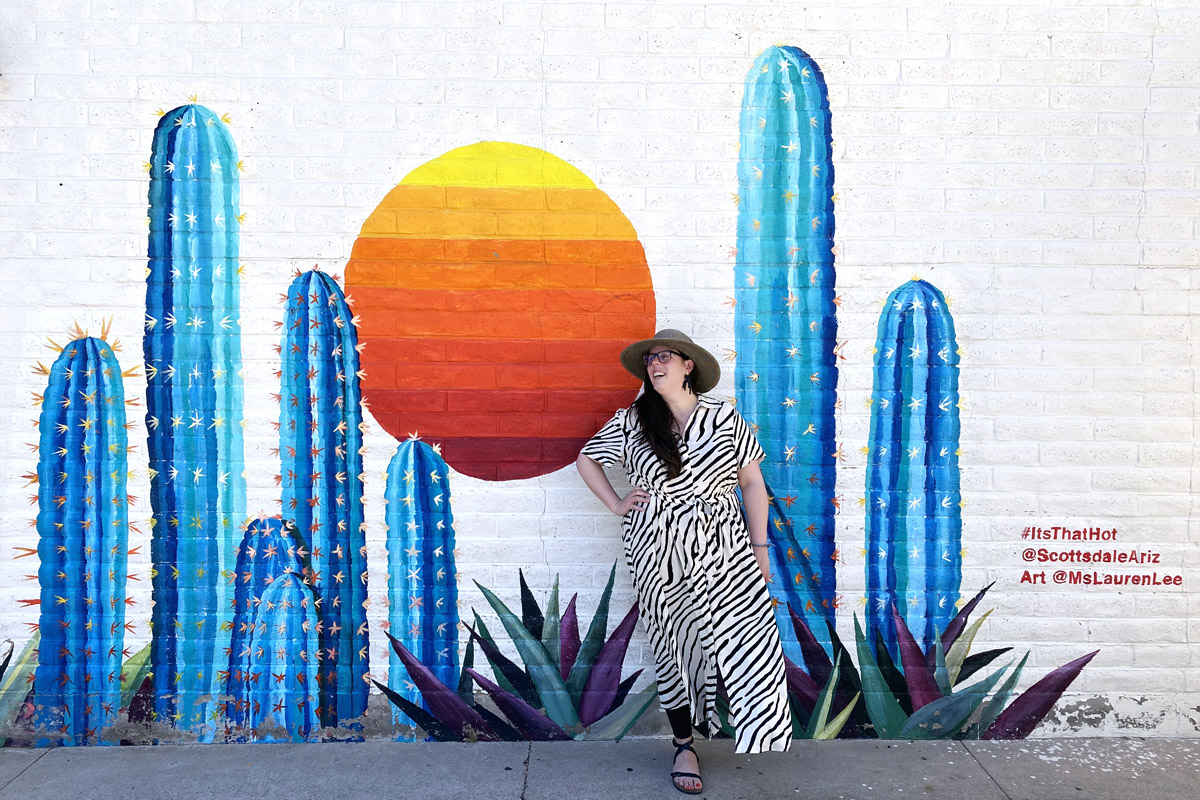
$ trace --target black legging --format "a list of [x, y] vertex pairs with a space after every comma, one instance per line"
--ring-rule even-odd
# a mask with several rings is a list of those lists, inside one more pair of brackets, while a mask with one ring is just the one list
[[[673, 734], [676, 740], [684, 740], [692, 736], [692, 728], [690, 708], [686, 706], [678, 708], [664, 710], [672, 727]], [[696, 730], [700, 731], [702, 735], [707, 736], [708, 724], [704, 721], [701, 726], [697, 726]]]

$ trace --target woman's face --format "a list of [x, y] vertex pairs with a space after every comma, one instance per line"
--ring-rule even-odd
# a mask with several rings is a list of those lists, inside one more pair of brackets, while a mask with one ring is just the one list
[[661, 394], [672, 393], [676, 390], [681, 390], [685, 375], [690, 373], [694, 367], [694, 362], [690, 360], [685, 360], [670, 347], [657, 345], [648, 350], [650, 354], [667, 352], [671, 354], [665, 363], [655, 359], [646, 367], [648, 376], [654, 389]]

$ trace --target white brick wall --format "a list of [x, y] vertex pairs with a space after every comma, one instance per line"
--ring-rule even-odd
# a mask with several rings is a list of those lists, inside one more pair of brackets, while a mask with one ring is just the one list
[[[363, 219], [406, 172], [456, 146], [496, 138], [541, 147], [581, 168], [623, 208], [643, 240], [657, 289], [660, 324], [683, 328], [714, 349], [733, 346], [732, 314], [720, 301], [732, 294], [738, 113], [745, 74], [760, 49], [778, 41], [802, 47], [822, 65], [833, 111], [842, 338], [846, 339], [839, 435], [848, 444], [837, 492], [860, 497], [878, 301], [916, 272], [948, 293], [963, 350], [964, 594], [997, 580], [986, 605], [995, 607], [977, 642], [1033, 652], [1022, 684], [1097, 646], [1101, 652], [1071, 690], [1071, 703], [1099, 694], [1115, 710], [1081, 729], [1055, 716], [1045, 730], [1061, 733], [1141, 733], [1196, 736], [1181, 710], [1199, 705], [1200, 524], [1191, 488], [1196, 471], [1196, 339], [1200, 332], [1200, 39], [1194, 2], [1087, 0], [1069, 7], [1033, 0], [1012, 5], [597, 2], [222, 2], [6, 0], [0, 9], [0, 362], [6, 378], [0, 389], [0, 635], [23, 641], [37, 613], [16, 601], [38, 596], [33, 559], [11, 560], [15, 547], [36, 545], [22, 474], [33, 470], [30, 394], [43, 388], [30, 369], [73, 320], [92, 327], [111, 315], [126, 366], [139, 360], [145, 259], [145, 174], [156, 110], [198, 100], [229, 115], [243, 161], [244, 355], [252, 375], [268, 375], [274, 363], [276, 298], [297, 266], [342, 271]], [[569, 468], [544, 478], [498, 484], [454, 476], [463, 610], [487, 608], [472, 578], [514, 601], [517, 567], [543, 597], [555, 572], [590, 614], [613, 561], [619, 559], [617, 609], [633, 602], [615, 519], [604, 514]], [[1183, 572], [1183, 591], [1021, 585], [1020, 530], [1043, 523], [1120, 528], [1120, 545], [1162, 550], [1164, 568]], [[246, 390], [251, 510], [274, 511], [270, 385], [254, 378]], [[394, 445], [372, 424], [368, 472], [373, 630], [383, 618], [382, 476]], [[839, 523], [841, 632], [849, 640], [863, 585], [862, 510], [847, 501]], [[149, 604], [146, 525], [132, 614], [143, 637]], [[654, 670], [640, 633], [627, 661]], [[145, 470], [131, 488], [149, 517]], [[145, 385], [133, 378], [126, 393], [141, 397]], [[386, 664], [378, 635], [371, 659]], [[716, 393], [733, 395], [732, 374]]]

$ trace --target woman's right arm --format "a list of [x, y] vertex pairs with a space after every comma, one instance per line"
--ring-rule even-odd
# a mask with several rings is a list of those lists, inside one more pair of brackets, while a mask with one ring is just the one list
[[632, 509], [644, 509], [650, 494], [637, 486], [622, 499], [613, 488], [600, 464], [586, 455], [580, 454], [575, 464], [581, 477], [586, 485], [611, 512], [623, 517]]

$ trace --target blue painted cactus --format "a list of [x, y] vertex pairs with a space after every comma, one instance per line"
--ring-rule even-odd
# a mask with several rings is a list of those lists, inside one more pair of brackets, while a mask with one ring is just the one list
[[40, 596], [40, 642], [33, 687], [40, 744], [84, 745], [101, 743], [103, 728], [116, 721], [121, 697], [120, 676], [125, 625], [129, 496], [127, 492], [127, 441], [122, 374], [111, 345], [99, 338], [83, 337], [68, 343], [49, 370], [39, 367], [49, 380], [41, 401], [37, 517]]
[[246, 722], [254, 739], [261, 741], [306, 741], [321, 727], [316, 707], [319, 701], [317, 649], [319, 645], [318, 614], [315, 608], [315, 594], [298, 573], [286, 573], [275, 578], [262, 592], [248, 643], [250, 680], [245, 687]]
[[245, 510], [245, 489], [242, 436], [243, 400], [239, 307], [238, 161], [232, 137], [220, 119], [204, 106], [184, 105], [165, 114], [155, 130], [150, 164], [148, 264], [144, 350], [147, 378], [147, 424], [151, 474], [153, 595], [151, 656], [157, 718], [211, 739], [219, 716], [221, 683], [217, 673], [229, 641], [228, 615], [233, 588], [227, 579]]
[[740, 122], [740, 143], [735, 306], [737, 404], [767, 454], [761, 468], [772, 495], [779, 502], [769, 530], [777, 619], [788, 651], [799, 656], [785, 604], [790, 604], [828, 646], [826, 621], [834, 618], [836, 591], [834, 530], [836, 465], [840, 450], [835, 440], [835, 410], [838, 375], [832, 242], [834, 231], [830, 114], [823, 76], [813, 59], [796, 47], [775, 46], [758, 56], [746, 80]]
[[281, 346], [280, 443], [283, 516], [293, 520], [308, 546], [313, 582], [320, 597], [320, 712], [322, 724], [332, 727], [360, 716], [366, 711], [369, 686], [366, 682], [369, 643], [365, 609], [367, 570], [363, 500], [362, 421], [359, 356], [356, 325], [341, 289], [329, 275], [313, 270], [299, 274], [288, 288]]
[[[452, 686], [459, 678], [457, 586], [454, 553], [454, 534], [448, 468], [444, 460], [428, 444], [415, 438], [401, 443], [389, 464], [386, 491], [389, 611], [389, 632], [445, 685]], [[423, 698], [393, 647], [389, 671], [389, 687], [407, 700], [420, 704]], [[393, 720], [401, 725], [413, 725], [413, 721], [394, 707]]]
[[[283, 587], [270, 591], [281, 578], [290, 578], [301, 589], [305, 588], [307, 547], [293, 523], [277, 518], [261, 518], [248, 522], [238, 553], [233, 578], [234, 586], [233, 611], [229, 668], [226, 674], [226, 717], [234, 726], [254, 731], [268, 718], [275, 719], [276, 724], [296, 723], [299, 727], [288, 726], [290, 737], [305, 740], [312, 731], [318, 702], [316, 678], [319, 619], [313, 590], [301, 591]], [[292, 652], [293, 646], [282, 634], [298, 626], [304, 657], [285, 663], [271, 656], [272, 674], [262, 670], [266, 650]], [[263, 704], [262, 692], [269, 685], [272, 690], [293, 692], [292, 703], [300, 715], [289, 712], [281, 717], [271, 710], [275, 704]], [[311, 701], [307, 710], [294, 704], [310, 695]], [[283, 632], [277, 627], [285, 623]]]
[[955, 615], [961, 580], [961, 502], [959, 472], [959, 357], [953, 321], [941, 290], [916, 278], [890, 293], [878, 323], [866, 480], [866, 524], [867, 642], [874, 642], [876, 631], [887, 644], [893, 661], [899, 664], [893, 604], [926, 653]]

